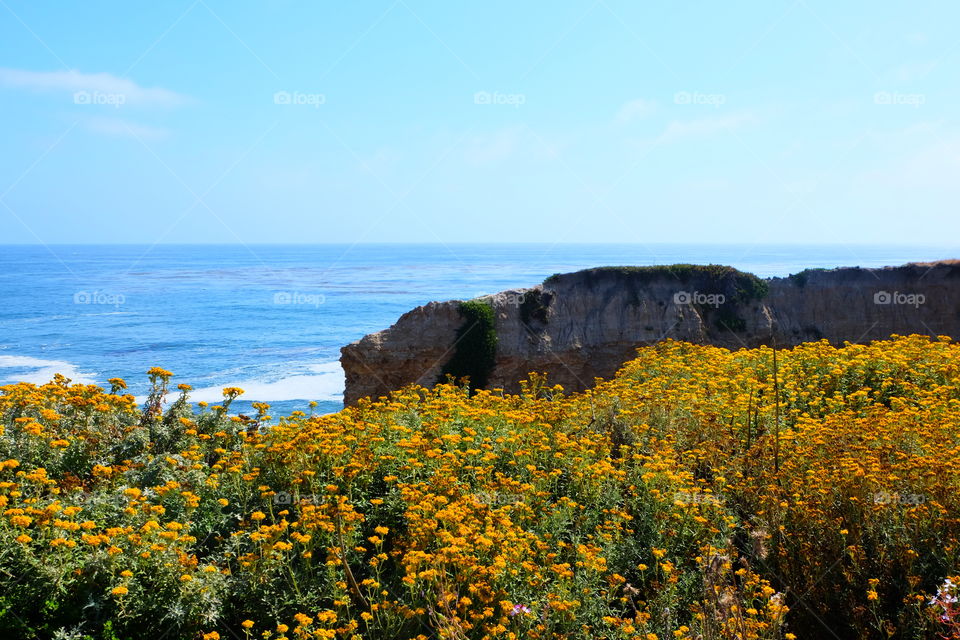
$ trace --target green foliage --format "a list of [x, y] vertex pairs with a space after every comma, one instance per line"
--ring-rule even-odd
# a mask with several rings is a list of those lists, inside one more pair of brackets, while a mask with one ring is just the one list
[[627, 276], [637, 284], [647, 284], [666, 277], [674, 278], [680, 283], [685, 284], [695, 280], [699, 280], [717, 289], [732, 294], [736, 301], [743, 302], [762, 299], [769, 293], [769, 286], [767, 281], [752, 274], [740, 271], [732, 267], [723, 265], [701, 265], [682, 263], [680, 264], [644, 266], [620, 266], [600, 267], [570, 274], [554, 274], [545, 280], [545, 284], [556, 283], [562, 278], [583, 276], [588, 277], [612, 274]]
[[819, 271], [826, 271], [822, 268], [809, 268], [794, 274], [789, 274], [788, 279], [800, 288], [804, 287], [807, 283], [810, 274]]
[[547, 319], [547, 312], [550, 304], [551, 296], [538, 289], [534, 289], [524, 293], [522, 302], [519, 307], [519, 313], [521, 321], [528, 329], [532, 323], [545, 323]]
[[459, 312], [465, 320], [457, 332], [454, 353], [444, 366], [440, 375], [440, 382], [450, 376], [456, 379], [468, 378], [472, 390], [484, 388], [495, 365], [496, 347], [497, 340], [493, 308], [485, 302], [475, 300], [460, 303]]
[[[556, 286], [563, 283], [569, 286], [583, 285], [590, 288], [601, 283], [623, 289], [628, 304], [637, 305], [650, 293], [643, 288], [654, 284], [675, 286], [678, 290], [685, 289], [703, 294], [721, 294], [724, 301], [719, 307], [697, 305], [702, 314], [719, 330], [738, 332], [746, 331], [747, 323], [739, 312], [744, 306], [767, 297], [769, 290], [769, 282], [750, 273], [742, 272], [730, 266], [718, 265], [673, 264], [649, 266], [619, 266], [601, 267], [568, 274], [556, 274], [545, 279], [545, 285]], [[663, 304], [669, 300], [660, 300]]]
[[[670, 341], [641, 349], [616, 377], [584, 393], [565, 395], [540, 375], [521, 385], [521, 395], [466, 391], [462, 386], [408, 387], [327, 416], [307, 416], [301, 411], [259, 430], [268, 407], [260, 404], [256, 421], [229, 414], [229, 404], [242, 390], [227, 389], [219, 406], [148, 400], [141, 411], [132, 395], [106, 394], [94, 385], [16, 383], [0, 390], [0, 638], [103, 640], [252, 638], [429, 639], [481, 640], [498, 637], [633, 640], [652, 637], [685, 640], [782, 640], [824, 637], [824, 622], [836, 637], [899, 640], [953, 636], [931, 602], [947, 578], [960, 585], [960, 411], [959, 346], [914, 336], [838, 349], [823, 341], [779, 351], [775, 369], [770, 348], [733, 351]], [[491, 330], [492, 309], [467, 302], [464, 316]], [[170, 374], [158, 374], [151, 397], [160, 397]]]
[[736, 312], [733, 306], [724, 304], [713, 312], [714, 317], [713, 320], [715, 327], [721, 330], [737, 332], [741, 332], [746, 330], [746, 321], [740, 316]]

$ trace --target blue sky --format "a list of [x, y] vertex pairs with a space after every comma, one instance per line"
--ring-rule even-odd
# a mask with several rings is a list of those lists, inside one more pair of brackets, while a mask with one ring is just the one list
[[0, 243], [523, 241], [570, 242], [731, 242], [950, 243], [960, 230], [956, 209], [960, 188], [960, 128], [957, 121], [960, 5], [948, 2], [877, 3], [812, 0], [722, 3], [705, 1], [427, 2], [412, 0], [350, 2], [175, 0], [157, 3], [0, 1]]

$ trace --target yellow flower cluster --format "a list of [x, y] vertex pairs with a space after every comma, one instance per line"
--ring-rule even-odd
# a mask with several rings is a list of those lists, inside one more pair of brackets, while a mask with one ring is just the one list
[[[736, 351], [672, 342], [641, 349], [616, 377], [585, 393], [566, 395], [534, 374], [517, 395], [450, 386], [410, 387], [325, 417], [296, 412], [262, 433], [228, 411], [241, 389], [226, 388], [222, 405], [197, 410], [188, 403], [189, 384], [165, 411], [161, 399], [173, 374], [158, 367], [147, 372], [155, 388], [141, 411], [121, 379], [110, 379], [111, 393], [59, 377], [49, 384], [0, 387], [0, 544], [10, 550], [0, 576], [0, 596], [17, 614], [16, 622], [0, 617], [0, 635], [100, 627], [123, 636], [202, 638], [241, 637], [281, 640], [312, 638], [588, 639], [711, 638], [767, 639], [823, 636], [823, 620], [838, 637], [929, 637], [943, 631], [942, 602], [930, 603], [960, 563], [960, 349], [948, 340], [896, 336], [888, 341], [837, 348], [820, 341], [774, 354], [770, 348]], [[56, 604], [39, 606], [49, 594], [58, 594]], [[256, 403], [262, 421], [270, 407]]]

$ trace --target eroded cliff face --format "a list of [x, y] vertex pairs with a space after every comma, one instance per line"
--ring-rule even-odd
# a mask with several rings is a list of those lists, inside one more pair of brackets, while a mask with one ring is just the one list
[[[496, 356], [487, 387], [515, 391], [530, 372], [543, 372], [567, 390], [581, 390], [593, 385], [595, 377], [609, 377], [641, 347], [668, 338], [735, 349], [774, 343], [786, 347], [810, 340], [863, 342], [914, 333], [960, 337], [960, 261], [874, 269], [847, 268], [806, 271], [791, 277], [762, 280], [726, 267], [683, 266], [647, 268], [601, 268], [554, 276], [534, 288], [503, 292], [480, 299], [494, 308], [497, 340]], [[464, 323], [459, 301], [433, 302], [404, 314], [391, 328], [370, 335], [341, 349], [341, 362], [346, 374], [345, 402], [350, 405], [365, 396], [377, 397], [411, 383], [432, 386], [457, 348], [457, 333]]]

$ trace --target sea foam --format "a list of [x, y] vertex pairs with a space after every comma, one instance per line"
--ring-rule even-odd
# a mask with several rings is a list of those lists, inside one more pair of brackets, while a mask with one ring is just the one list
[[304, 400], [341, 402], [345, 384], [344, 373], [338, 361], [324, 363], [305, 365], [305, 373], [287, 376], [275, 380], [261, 379], [230, 380], [222, 384], [200, 388], [190, 392], [190, 400], [197, 402], [201, 401], [216, 403], [223, 399], [222, 390], [226, 387], [238, 387], [244, 390], [242, 400], [251, 401], [276, 402], [281, 401]]
[[[81, 372], [77, 366], [65, 361], [49, 360], [26, 356], [0, 355], [0, 383], [7, 384], [19, 382], [25, 382], [37, 384], [44, 384], [51, 381], [55, 374], [59, 373], [70, 379], [75, 383], [90, 384], [97, 384], [95, 374]], [[21, 370], [17, 373], [5, 371], [9, 369]]]

